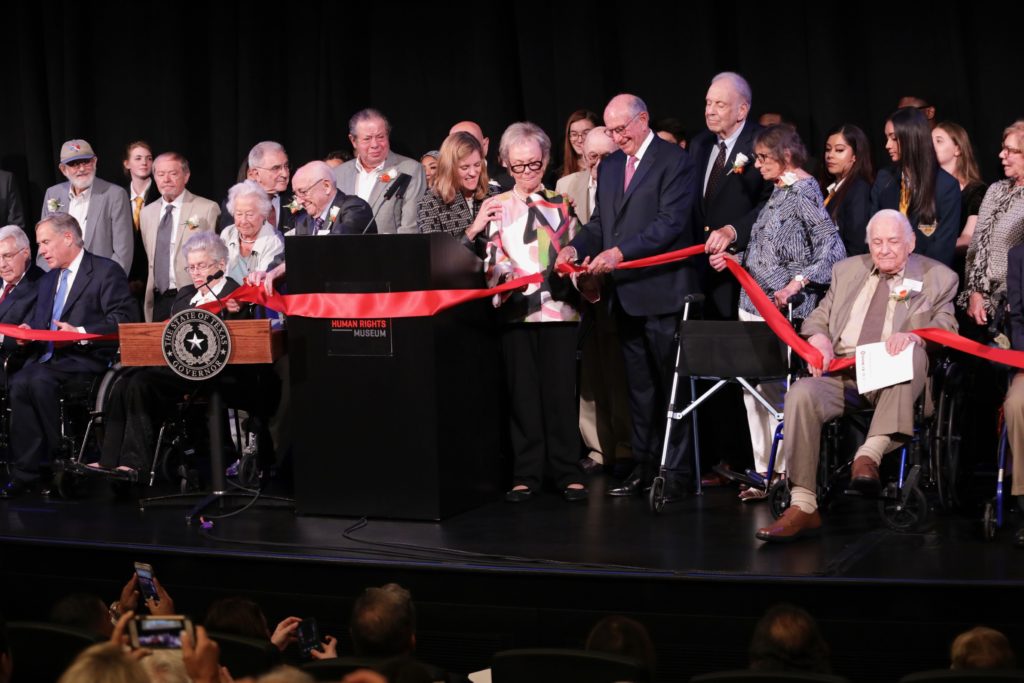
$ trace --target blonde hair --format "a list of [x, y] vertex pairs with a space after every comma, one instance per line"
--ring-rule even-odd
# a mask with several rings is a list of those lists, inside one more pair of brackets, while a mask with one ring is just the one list
[[101, 643], [92, 646], [81, 652], [59, 679], [57, 683], [94, 683], [98, 681], [105, 683], [150, 683], [150, 679], [141, 664], [124, 653], [121, 646], [113, 643]]
[[478, 185], [472, 197], [478, 201], [487, 197], [489, 181], [487, 173], [486, 160], [482, 146], [477, 138], [471, 134], [461, 131], [449, 135], [444, 141], [440, 149], [437, 171], [433, 180], [433, 190], [442, 199], [445, 204], [451, 204], [461, 192], [458, 174], [458, 167], [460, 162], [475, 152], [479, 153], [481, 160], [481, 171]]

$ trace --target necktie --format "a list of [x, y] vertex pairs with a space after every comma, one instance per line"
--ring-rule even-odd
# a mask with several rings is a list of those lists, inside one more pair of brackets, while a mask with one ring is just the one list
[[725, 167], [727, 156], [727, 147], [724, 141], [718, 143], [719, 153], [715, 161], [710, 175], [707, 184], [704, 197], [705, 201], [709, 201], [713, 197], [725, 175]]
[[880, 273], [876, 289], [867, 309], [857, 344], [860, 345], [880, 342], [885, 320], [890, 293], [889, 281], [891, 276]]
[[636, 166], [638, 159], [634, 156], [630, 156], [626, 168], [625, 173], [624, 190], [628, 189], [631, 181], [635, 173]]
[[[62, 269], [54, 300], [51, 317], [50, 326], [50, 330], [56, 330], [57, 326], [56, 321], [60, 320], [67, 297], [69, 269]], [[40, 359], [40, 363], [46, 362], [52, 357], [54, 349], [54, 342], [47, 342], [46, 351]]]
[[271, 199], [270, 211], [268, 215], [267, 220], [273, 227], [277, 228], [277, 215], [275, 207]]
[[320, 217], [314, 218], [313, 224], [312, 235], [314, 236], [318, 235], [319, 231], [323, 228], [324, 223], [324, 219]]
[[0, 304], [4, 301], [16, 285], [13, 283], [6, 283], [2, 292], [0, 295]]
[[133, 201], [133, 222], [135, 230], [140, 230], [140, 216], [143, 203], [143, 197], [137, 196]]
[[157, 291], [161, 293], [169, 289], [169, 279], [171, 236], [173, 229], [173, 205], [168, 204], [159, 224], [158, 228], [154, 258], [154, 279]]

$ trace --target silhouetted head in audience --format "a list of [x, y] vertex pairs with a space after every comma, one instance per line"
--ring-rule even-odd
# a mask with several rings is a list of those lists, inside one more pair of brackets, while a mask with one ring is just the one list
[[7, 683], [11, 680], [12, 666], [12, 660], [9, 648], [7, 628], [5, 619], [0, 614], [0, 683]]
[[1012, 669], [1016, 667], [1016, 658], [1005, 635], [995, 629], [979, 626], [958, 635], [953, 642], [951, 648], [951, 669]]
[[416, 643], [416, 615], [410, 592], [397, 584], [390, 583], [380, 587], [367, 588], [354, 604], [350, 622], [350, 631], [354, 653], [359, 656], [378, 657], [393, 657], [414, 652]]
[[60, 683], [150, 683], [150, 679], [139, 661], [125, 653], [120, 645], [107, 642], [91, 646], [79, 654], [57, 682]]
[[192, 683], [184, 662], [181, 650], [158, 649], [153, 652], [140, 660], [149, 678], [150, 683]]
[[209, 607], [203, 624], [208, 632], [216, 632], [263, 640], [269, 639], [270, 635], [266, 618], [258, 604], [247, 598], [234, 596], [216, 600]]
[[585, 646], [586, 650], [613, 654], [629, 657], [643, 663], [648, 671], [653, 673], [655, 669], [655, 652], [653, 643], [647, 630], [641, 623], [623, 616], [610, 616], [602, 619], [590, 630]]
[[823, 673], [830, 673], [829, 648], [821, 634], [815, 621], [807, 611], [793, 605], [781, 604], [769, 609], [756, 626], [750, 648], [750, 669], [769, 671], [805, 671]]
[[100, 598], [94, 595], [81, 593], [67, 595], [52, 606], [49, 616], [49, 621], [53, 623], [76, 628], [107, 638], [111, 636], [113, 629], [108, 608]]
[[300, 669], [290, 666], [280, 666], [258, 678], [256, 683], [315, 683], [315, 679], [310, 675]]

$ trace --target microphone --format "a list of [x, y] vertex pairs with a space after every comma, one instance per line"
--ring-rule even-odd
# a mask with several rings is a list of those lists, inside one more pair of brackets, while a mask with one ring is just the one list
[[377, 207], [374, 211], [370, 223], [369, 221], [360, 234], [365, 234], [369, 227], [374, 224], [378, 212], [385, 202], [396, 196], [400, 199], [404, 198], [404, 193], [411, 182], [412, 178], [410, 174], [403, 172], [387, 187], [382, 195], [378, 199]]
[[222, 319], [226, 319], [226, 304], [216, 292], [211, 288], [211, 283], [222, 278], [225, 274], [223, 270], [218, 270], [212, 274], [208, 275], [205, 282], [200, 286], [206, 288], [215, 298], [217, 302], [221, 304], [221, 309], [218, 314]]

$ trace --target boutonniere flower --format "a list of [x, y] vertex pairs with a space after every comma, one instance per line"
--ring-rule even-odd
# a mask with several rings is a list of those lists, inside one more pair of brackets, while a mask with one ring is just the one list
[[890, 293], [890, 299], [897, 302], [906, 302], [910, 297], [910, 289], [904, 286], [902, 286], [892, 290]]
[[799, 178], [797, 174], [793, 172], [786, 172], [781, 175], [780, 179], [784, 187], [789, 187], [799, 180]]
[[50, 198], [47, 202], [47, 208], [49, 212], [54, 213], [59, 212], [64, 207], [58, 198]]
[[397, 178], [398, 172], [396, 168], [393, 167], [387, 170], [386, 170], [378, 176], [378, 181], [386, 184]]
[[745, 166], [749, 163], [749, 159], [744, 153], [737, 153], [731, 168], [727, 175], [734, 173], [740, 175], [744, 172]]
[[297, 213], [302, 208], [297, 199], [294, 196], [291, 202], [285, 206], [292, 214]]
[[197, 215], [193, 215], [186, 220], [185, 225], [189, 230], [194, 230], [198, 228], [200, 224], [199, 219]]
[[336, 221], [340, 213], [340, 207], [336, 206], [331, 206], [329, 213], [329, 223], [332, 224]]

